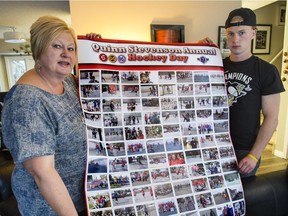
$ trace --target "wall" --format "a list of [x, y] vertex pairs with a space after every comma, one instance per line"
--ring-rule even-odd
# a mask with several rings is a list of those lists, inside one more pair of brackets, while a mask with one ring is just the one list
[[[27, 38], [29, 38], [29, 33], [31, 24], [39, 17], [45, 15], [53, 15], [58, 17], [64, 20], [68, 23], [71, 24], [70, 10], [69, 5], [69, 0], [57, 1], [0, 1], [0, 26], [15, 26], [17, 31], [24, 32]], [[8, 85], [5, 64], [4, 55], [11, 55], [16, 54], [12, 51], [13, 47], [18, 49], [21, 44], [9, 44], [3, 42], [3, 32], [10, 30], [0, 27], [0, 91], [8, 91]], [[29, 39], [27, 43], [29, 45]]]
[[[257, 24], [268, 24], [272, 25], [271, 42], [271, 50], [270, 54], [258, 55], [261, 58], [269, 62], [282, 50], [283, 46], [284, 29], [284, 25], [279, 25], [278, 19], [279, 17], [279, 6], [282, 5], [286, 5], [286, 2], [280, 1], [273, 3], [262, 8], [254, 10], [257, 17]], [[282, 59], [282, 55], [280, 55], [273, 63], [277, 68], [280, 72], [281, 71]], [[267, 16], [267, 14], [275, 14], [275, 16]]]
[[[103, 38], [118, 39], [127, 39], [145, 41], [150, 41], [150, 24], [185, 24], [185, 34], [186, 42], [195, 42], [200, 39], [209, 36], [216, 44], [218, 39], [218, 26], [223, 25], [229, 12], [235, 8], [241, 7], [241, 2], [236, 1], [164, 1], [86, 1], [71, 1], [70, 5], [72, 24], [75, 30], [78, 35], [84, 35], [89, 32], [96, 32], [102, 34]], [[267, 55], [257, 55], [261, 58], [269, 62], [273, 59], [282, 48], [283, 44], [284, 26], [278, 26], [278, 19], [279, 5], [285, 5], [287, 1], [278, 1], [255, 10], [258, 24], [272, 24], [271, 53]], [[282, 57], [281, 54], [274, 63], [280, 72], [281, 71]], [[283, 145], [278, 143], [276, 147], [277, 151], [281, 152]], [[275, 144], [275, 139], [271, 140]]]
[[117, 39], [127, 39], [145, 41], [150, 41], [150, 24], [185, 24], [185, 34], [186, 42], [194, 42], [209, 35], [217, 44], [218, 32], [218, 26], [224, 24], [226, 17], [230, 10], [241, 6], [241, 1], [71, 1], [70, 5], [72, 24], [77, 34], [83, 35], [89, 32], [94, 32], [101, 33], [104, 38]]

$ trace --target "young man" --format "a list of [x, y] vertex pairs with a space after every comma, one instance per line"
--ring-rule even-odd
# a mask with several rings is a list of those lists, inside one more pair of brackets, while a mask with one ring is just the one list
[[[278, 116], [280, 100], [280, 92], [285, 91], [278, 72], [275, 66], [258, 58], [251, 53], [251, 41], [256, 35], [256, 16], [254, 12], [247, 8], [239, 8], [230, 12], [225, 24], [226, 34], [228, 46], [231, 51], [230, 56], [223, 60], [224, 70], [229, 101], [230, 123], [230, 133], [238, 161], [239, 172], [242, 178], [245, 177], [255, 175], [260, 163], [260, 158], [262, 153], [272, 136], [278, 124]], [[264, 117], [263, 123], [260, 128], [260, 113], [261, 109]], [[200, 42], [212, 43], [208, 37]]]

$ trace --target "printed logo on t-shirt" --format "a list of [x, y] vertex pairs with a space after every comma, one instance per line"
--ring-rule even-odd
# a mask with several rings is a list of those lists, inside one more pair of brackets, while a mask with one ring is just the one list
[[235, 103], [237, 103], [237, 99], [244, 96], [249, 92], [252, 90], [249, 83], [252, 81], [252, 78], [242, 73], [229, 73], [229, 71], [225, 71], [225, 76], [227, 88], [228, 97], [228, 101], [229, 107], [233, 105]]

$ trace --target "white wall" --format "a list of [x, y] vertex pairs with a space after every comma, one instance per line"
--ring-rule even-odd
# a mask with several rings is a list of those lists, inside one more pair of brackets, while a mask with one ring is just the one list
[[206, 36], [211, 37], [217, 44], [218, 32], [218, 26], [223, 25], [228, 13], [233, 9], [241, 6], [241, 1], [71, 1], [70, 5], [72, 24], [77, 34], [84, 35], [88, 32], [94, 32], [101, 33], [104, 38], [133, 40], [150, 41], [150, 24], [185, 24], [185, 34], [186, 42], [194, 42]]
[[[45, 15], [53, 15], [58, 17], [64, 20], [71, 25], [69, 2], [68, 0], [64, 1], [4, 1], [0, 0], [0, 26], [15, 26], [17, 31], [20, 31], [25, 33], [28, 40], [27, 44], [29, 44], [29, 34], [31, 24], [39, 17]], [[4, 58], [3, 56], [6, 55], [17, 54], [12, 51], [13, 48], [19, 49], [22, 44], [9, 44], [3, 42], [3, 32], [9, 31], [9, 29], [0, 27], [0, 91], [7, 91], [8, 89], [7, 75]]]

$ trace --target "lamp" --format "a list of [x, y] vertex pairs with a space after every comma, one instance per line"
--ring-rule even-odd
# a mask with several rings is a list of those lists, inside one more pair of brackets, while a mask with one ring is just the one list
[[11, 43], [24, 43], [26, 42], [25, 35], [23, 32], [16, 32], [16, 27], [12, 26], [7, 26], [5, 27], [10, 28], [14, 31], [6, 32], [3, 33], [4, 38], [4, 42]]

